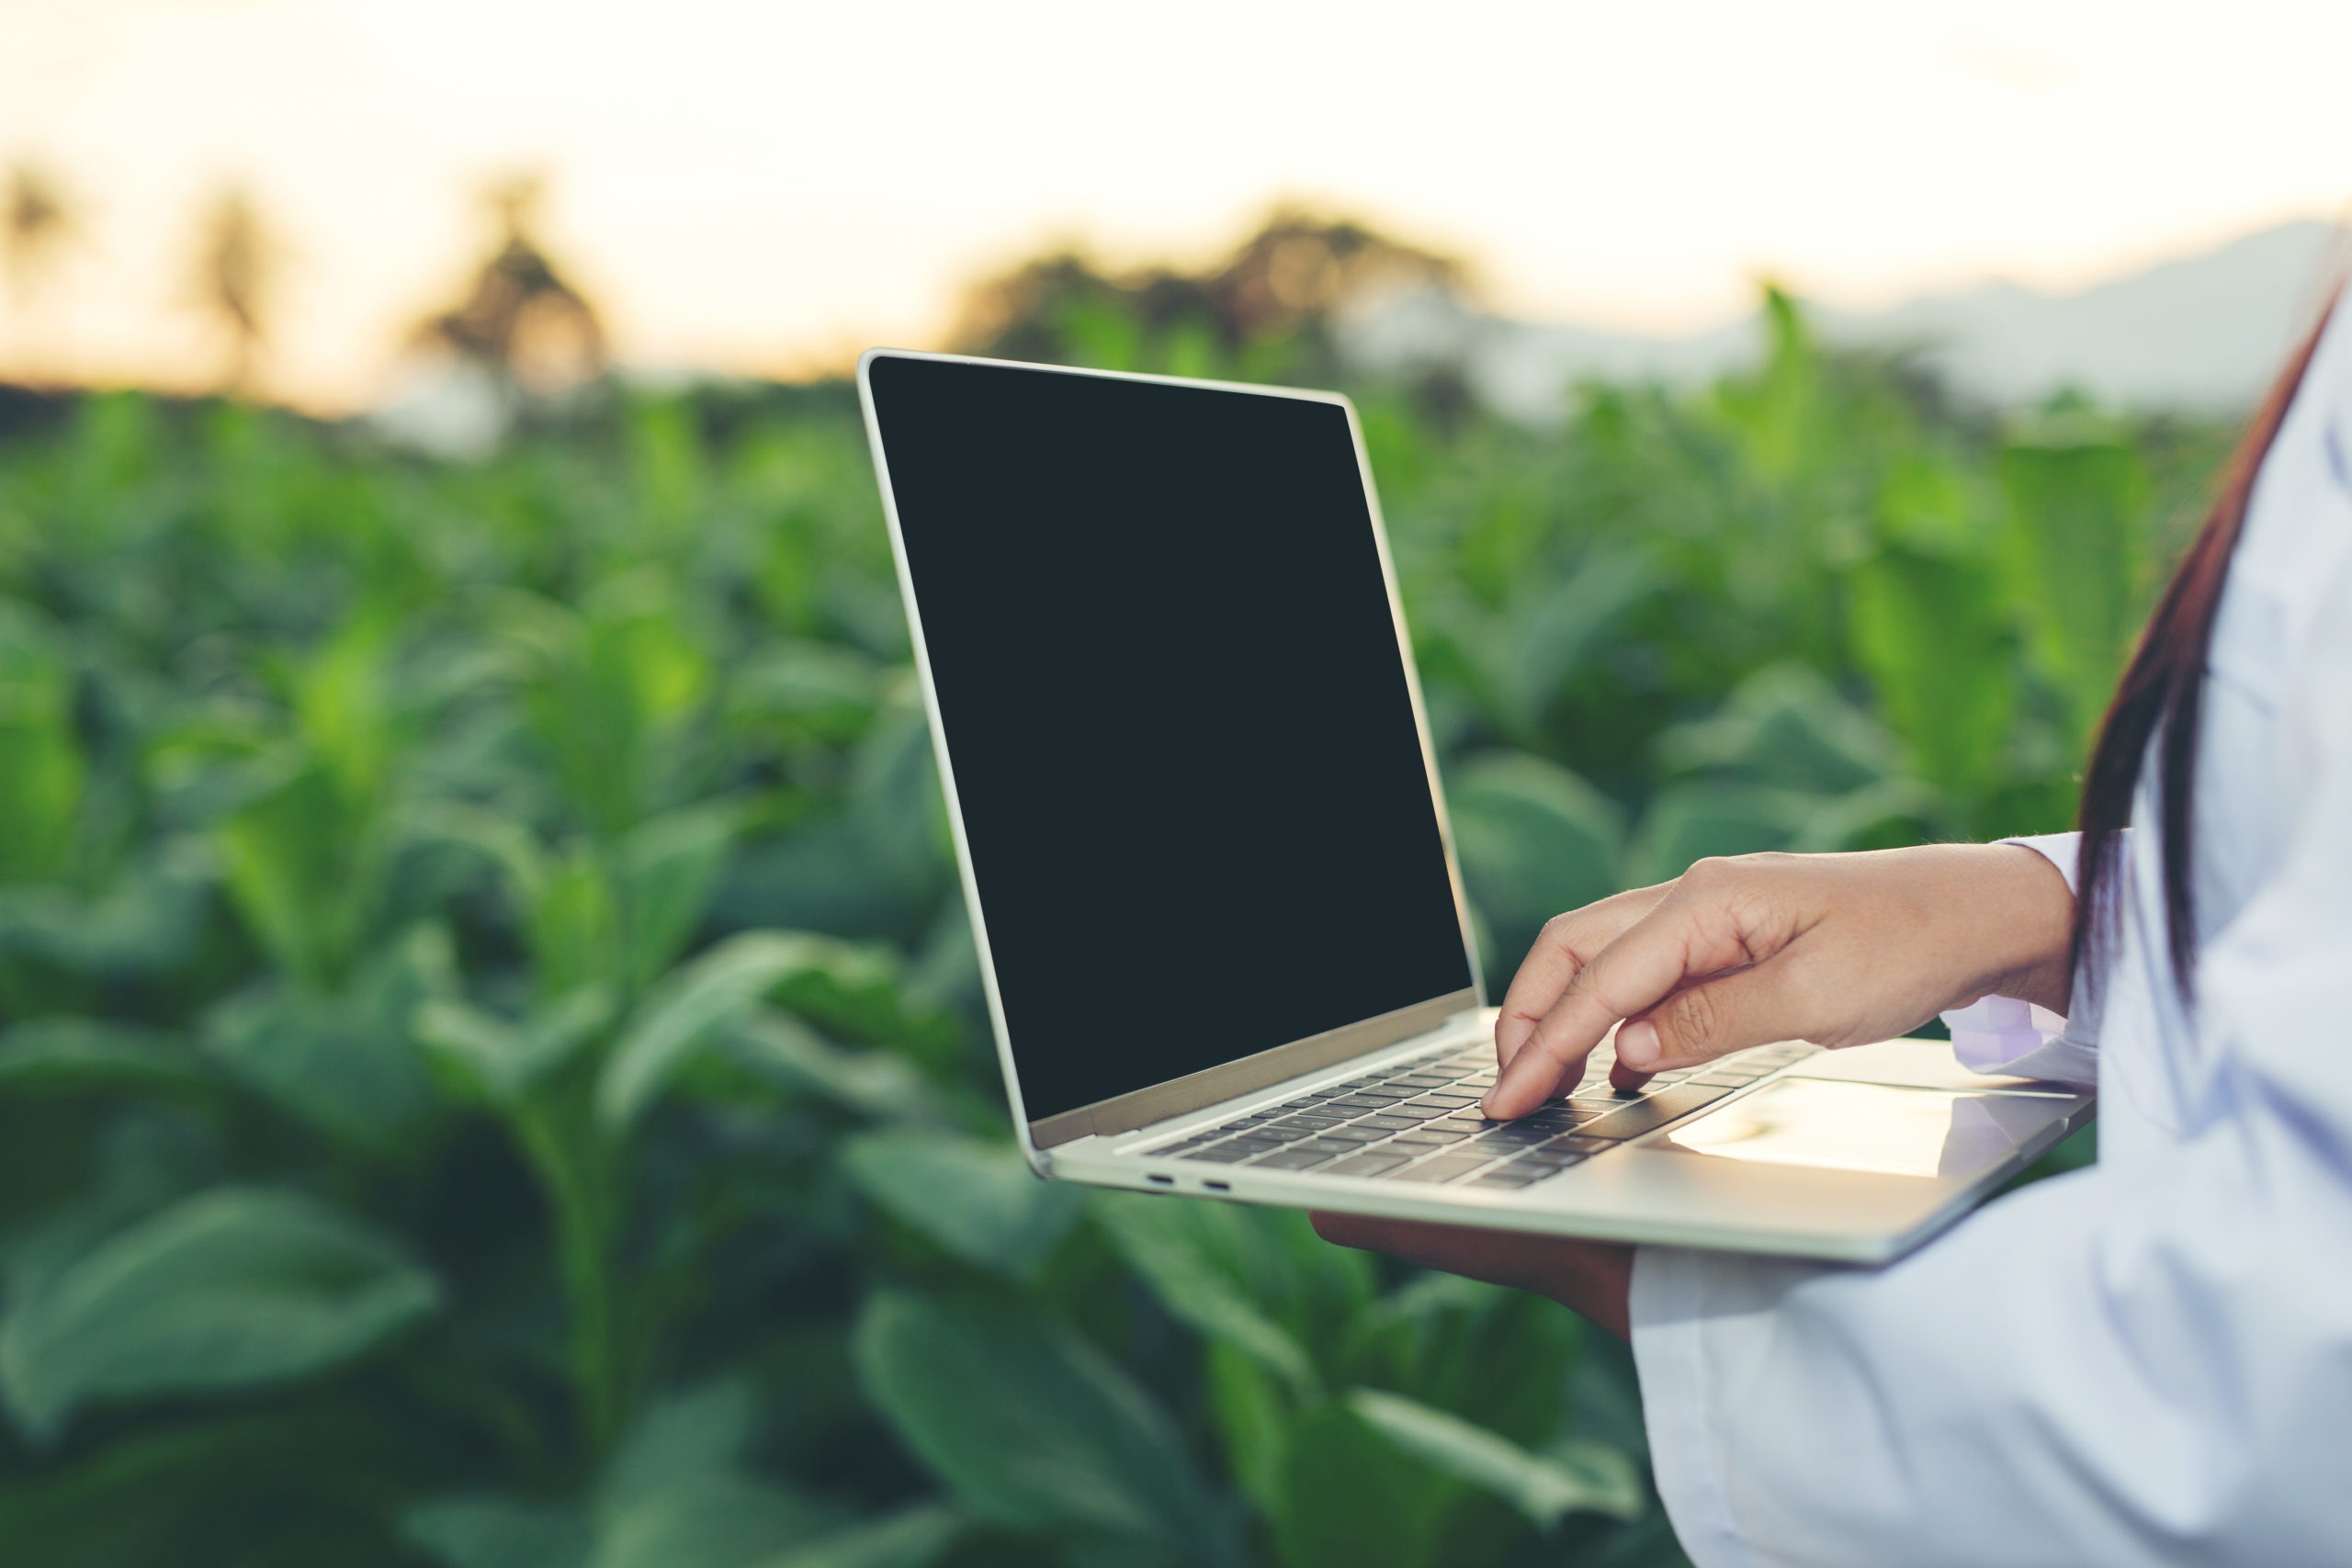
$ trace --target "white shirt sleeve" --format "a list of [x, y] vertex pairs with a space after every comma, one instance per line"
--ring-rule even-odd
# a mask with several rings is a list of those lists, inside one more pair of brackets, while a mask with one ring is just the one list
[[1816, 1567], [2352, 1563], [2352, 595], [2340, 581], [2306, 657], [2279, 765], [2297, 795], [2276, 869], [2200, 953], [2194, 1031], [2181, 1050], [2208, 1083], [2188, 1115], [2132, 1158], [2039, 1183], [1987, 1207], [1908, 1258], [1876, 1270], [1656, 1248], [1640, 1252], [1633, 1285], [1634, 1334], [1659, 1485], [1686, 1549], [1701, 1568]]
[[[2088, 1087], [2096, 1082], [2098, 1011], [2086, 978], [2077, 981], [2075, 999], [2065, 1017], [2020, 999], [1995, 995], [1939, 1015], [1951, 1035], [1956, 1060], [1973, 1070], [2059, 1081]], [[2071, 892], [2076, 892], [2080, 833], [2070, 832], [2002, 840], [2041, 854], [2062, 874]]]

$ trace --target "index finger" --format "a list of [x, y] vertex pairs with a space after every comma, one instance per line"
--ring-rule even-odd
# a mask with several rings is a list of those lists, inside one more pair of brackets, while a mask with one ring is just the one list
[[1552, 1096], [1572, 1069], [1580, 1076], [1584, 1059], [1615, 1024], [1657, 1005], [1687, 980], [1746, 964], [1750, 959], [1735, 932], [1702, 919], [1688, 901], [1666, 897], [1578, 968], [1514, 1055], [1483, 1100], [1486, 1113], [1498, 1119], [1523, 1115]]
[[1498, 1066], [1507, 1067], [1586, 964], [1667, 897], [1670, 883], [1626, 891], [1548, 920], [1515, 975], [1503, 998], [1495, 1029]]

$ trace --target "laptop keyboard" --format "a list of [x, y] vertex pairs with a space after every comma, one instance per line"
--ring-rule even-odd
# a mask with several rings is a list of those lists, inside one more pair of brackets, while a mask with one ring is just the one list
[[1608, 1042], [1592, 1053], [1579, 1086], [1517, 1122], [1490, 1122], [1476, 1108], [1497, 1074], [1492, 1045], [1485, 1043], [1448, 1049], [1315, 1091], [1148, 1152], [1204, 1162], [1410, 1182], [1455, 1183], [1512, 1190], [1532, 1185], [1623, 1141], [1656, 1130], [1819, 1049], [1795, 1042], [1754, 1049], [1697, 1068], [1657, 1074], [1640, 1091], [1617, 1091], [1607, 1081], [1614, 1049]]

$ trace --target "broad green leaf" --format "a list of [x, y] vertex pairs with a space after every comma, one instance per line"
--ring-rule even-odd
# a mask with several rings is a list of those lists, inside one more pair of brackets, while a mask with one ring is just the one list
[[[106, 1120], [87, 1153], [93, 1168], [84, 1181], [62, 1184], [67, 1196], [0, 1235], [0, 1278], [7, 1302], [27, 1303], [114, 1235], [216, 1184], [220, 1177], [220, 1156], [187, 1119], [168, 1109], [132, 1103]], [[13, 1141], [1, 1154], [18, 1159], [23, 1152]], [[12, 1117], [20, 1129], [31, 1118]], [[43, 1139], [53, 1151], [59, 1142]]]
[[578, 1508], [561, 1505], [531, 1504], [497, 1496], [458, 1496], [412, 1506], [401, 1516], [400, 1528], [403, 1540], [447, 1568], [584, 1568], [592, 1541], [589, 1521]]
[[770, 1009], [754, 1009], [736, 1024], [728, 1038], [729, 1051], [738, 1063], [756, 1073], [820, 1094], [848, 1110], [878, 1121], [930, 1121], [943, 1115], [935, 1091], [906, 1056], [888, 1049], [853, 1049], [828, 1041], [793, 1015]]
[[988, 1143], [936, 1130], [891, 1130], [861, 1134], [845, 1143], [841, 1156], [843, 1168], [864, 1194], [896, 1218], [967, 1262], [1016, 1276], [1035, 1268], [1067, 1234], [1086, 1204], [1082, 1190], [1038, 1179], [1011, 1145]]
[[257, 795], [220, 827], [219, 845], [229, 890], [249, 930], [284, 974], [309, 986], [324, 987], [339, 981], [356, 955], [379, 910], [388, 845], [372, 800], [356, 795], [336, 771], [320, 761], [291, 761], [277, 783]]
[[947, 1508], [918, 1505], [882, 1520], [857, 1525], [827, 1536], [807, 1546], [796, 1546], [759, 1568], [925, 1568], [946, 1551], [963, 1528], [961, 1519]]
[[305, 739], [353, 798], [369, 798], [383, 786], [396, 747], [389, 664], [390, 629], [383, 616], [364, 610], [306, 660], [295, 690], [297, 714]]
[[831, 1539], [848, 1523], [841, 1511], [747, 1473], [741, 1467], [761, 1413], [752, 1385], [740, 1379], [726, 1379], [663, 1397], [639, 1416], [617, 1446], [596, 1492], [591, 1568], [763, 1568], [818, 1540]]
[[1523, 1445], [1541, 1444], [1558, 1429], [1563, 1394], [1581, 1341], [1580, 1321], [1538, 1296], [1452, 1275], [1423, 1272], [1384, 1298], [1351, 1325], [1354, 1332], [1341, 1359], [1346, 1370], [1333, 1381], [1376, 1386], [1452, 1412]]
[[383, 1496], [373, 1481], [403, 1468], [395, 1426], [360, 1401], [267, 1401], [253, 1410], [214, 1414], [181, 1408], [164, 1420], [114, 1424], [44, 1463], [19, 1470], [0, 1495], [0, 1539], [10, 1568], [189, 1568], [214, 1563], [344, 1564], [378, 1562], [384, 1546]]
[[953, 864], [931, 733], [911, 680], [902, 676], [897, 694], [879, 713], [854, 751], [852, 779], [852, 813], [865, 840], [896, 884], [937, 894], [953, 883]]
[[34, 1298], [14, 1303], [0, 1331], [0, 1377], [9, 1406], [27, 1431], [43, 1439], [56, 1436], [76, 1409], [95, 1401], [254, 1388], [316, 1373], [359, 1355], [433, 1310], [440, 1299], [435, 1280], [379, 1234], [311, 1200], [285, 1192], [225, 1188], [187, 1200], [110, 1238], [55, 1278]]
[[1892, 739], [1876, 720], [1843, 698], [1817, 672], [1799, 663], [1782, 663], [1760, 671], [1741, 682], [1713, 716], [1668, 731], [1659, 739], [1659, 757], [1672, 772], [1726, 772], [1772, 787], [1809, 794], [1837, 795], [1878, 782], [1895, 770], [1896, 753]]
[[884, 678], [872, 659], [854, 649], [837, 645], [787, 638], [729, 673], [729, 705], [738, 717], [782, 719], [820, 739], [849, 741], [865, 726], [883, 694]]
[[601, 1504], [607, 1508], [623, 1508], [700, 1477], [735, 1470], [750, 1445], [760, 1415], [754, 1389], [740, 1379], [724, 1379], [668, 1395], [649, 1406], [623, 1437], [608, 1463], [600, 1485]]
[[2147, 542], [2147, 480], [2137, 453], [2121, 444], [2093, 441], [2010, 445], [1999, 456], [1999, 477], [2010, 508], [2010, 588], [2026, 612], [2029, 644], [2042, 672], [2066, 703], [2071, 730], [2078, 745], [2086, 739], [2105, 709], [2136, 629], [2138, 581]]
[[1889, 831], [1896, 841], [1915, 841], [1919, 835], [1915, 824], [1933, 818], [1939, 806], [1934, 793], [1917, 779], [1897, 776], [1838, 795], [1799, 801], [1790, 849], [1804, 853], [1884, 846]]
[[695, 958], [673, 974], [631, 1017], [605, 1067], [597, 1089], [598, 1118], [609, 1132], [624, 1130], [650, 1104], [688, 1055], [704, 1045], [716, 1031], [731, 1025], [770, 990], [792, 977], [814, 971], [834, 975], [851, 988], [871, 983], [887, 972], [887, 961], [875, 952], [809, 933], [763, 931], [742, 932]]
[[116, 977], [167, 971], [184, 961], [200, 938], [210, 909], [216, 868], [207, 847], [194, 840], [170, 840], [132, 864], [119, 878], [92, 896], [60, 885], [0, 886], [0, 952], [15, 952], [81, 974]]
[[1448, 779], [1448, 806], [1464, 881], [1489, 925], [1497, 957], [1494, 978], [1498, 983], [1515, 969], [1547, 919], [1614, 894], [1623, 842], [1623, 813], [1615, 805], [1569, 771], [1534, 756], [1489, 753], [1458, 767]]
[[1260, 1292], [1269, 1295], [1283, 1270], [1262, 1255], [1272, 1238], [1259, 1228], [1257, 1213], [1230, 1205], [1171, 1201], [1143, 1195], [1104, 1194], [1096, 1200], [1096, 1216], [1124, 1260], [1142, 1278], [1170, 1314], [1208, 1338], [1246, 1355], [1280, 1379], [1292, 1399], [1310, 1403], [1322, 1393], [1321, 1379], [1306, 1348], [1261, 1304]]
[[410, 1030], [418, 1006], [430, 996], [435, 978], [435, 931], [423, 928], [379, 955], [343, 992], [321, 993], [267, 981], [219, 1005], [205, 1018], [203, 1043], [231, 1073], [319, 1128], [364, 1145], [392, 1145], [432, 1104], [431, 1086]]
[[1908, 743], [1926, 778], [1962, 804], [1973, 801], [1995, 780], [2015, 705], [2008, 616], [1991, 570], [1973, 561], [1941, 558], [1889, 547], [1857, 569], [1849, 579], [1851, 635], [1856, 660], [1871, 679], [1891, 727]]
[[1223, 1441], [1226, 1465], [1238, 1488], [1261, 1513], [1272, 1518], [1283, 1510], [1289, 1429], [1295, 1413], [1281, 1381], [1260, 1361], [1238, 1349], [1230, 1342], [1212, 1339], [1205, 1350], [1203, 1364], [1210, 1406]]
[[1512, 734], [1534, 736], [1564, 684], [1596, 648], [1602, 647], [1627, 613], [1657, 588], [1657, 575], [1645, 552], [1605, 548], [1579, 562], [1574, 572], [1529, 578], [1486, 637], [1485, 661]]
[[1482, 1488], [1509, 1502], [1540, 1528], [1548, 1529], [1567, 1513], [1583, 1509], [1631, 1519], [1642, 1512], [1643, 1499], [1638, 1480], [1625, 1456], [1595, 1444], [1552, 1456], [1532, 1453], [1497, 1433], [1450, 1414], [1390, 1393], [1359, 1387], [1348, 1393], [1347, 1404], [1356, 1416], [1403, 1450], [1451, 1475]]
[[526, 691], [533, 725], [572, 799], [602, 836], [617, 837], [644, 818], [673, 763], [673, 739], [680, 725], [699, 706], [711, 679], [710, 660], [686, 631], [667, 585], [650, 570], [615, 578], [591, 590], [584, 615], [541, 602], [514, 604], [509, 629], [532, 658], [534, 671]]
[[1436, 1568], [1460, 1558], [1443, 1533], [1448, 1511], [1465, 1492], [1464, 1483], [1399, 1449], [1342, 1401], [1332, 1401], [1304, 1415], [1289, 1433], [1280, 1509], [1272, 1518], [1274, 1544], [1284, 1568]]
[[122, 1090], [168, 1093], [211, 1089], [220, 1081], [186, 1041], [156, 1032], [86, 1018], [58, 1017], [30, 1021], [0, 1032], [0, 1093], [103, 1090]]
[[1671, 784], [1656, 795], [1637, 830], [1627, 856], [1624, 882], [1633, 886], [1647, 886], [1678, 877], [1699, 859], [1785, 849], [1792, 844], [1815, 802], [1815, 798], [1747, 784], [1702, 780]]
[[560, 858], [552, 857], [526, 912], [526, 926], [534, 963], [534, 980], [542, 997], [572, 993], [588, 985], [609, 982], [620, 972], [623, 943], [621, 902], [605, 854], [593, 843], [576, 842]]
[[721, 1472], [679, 1478], [665, 1486], [601, 1508], [589, 1568], [761, 1568], [801, 1543], [839, 1527], [838, 1511], [815, 1505], [785, 1488], [739, 1473]]
[[517, 1025], [453, 998], [431, 998], [419, 1005], [413, 1026], [419, 1043], [458, 1071], [492, 1105], [514, 1105], [547, 1075], [563, 1065], [613, 1017], [614, 1006], [608, 990], [592, 984], [559, 998]]
[[871, 1299], [858, 1328], [854, 1350], [865, 1388], [910, 1449], [977, 1517], [1008, 1528], [1148, 1548], [1166, 1561], [1211, 1568], [1238, 1562], [1238, 1551], [1221, 1510], [1198, 1476], [1178, 1432], [1148, 1392], [1094, 1348], [1046, 1318], [882, 1293]]
[[469, 850], [496, 867], [505, 878], [515, 908], [526, 915], [537, 906], [551, 871], [547, 852], [527, 825], [498, 812], [456, 801], [434, 800], [415, 805], [402, 818], [402, 829], [414, 840], [451, 844]]
[[617, 846], [616, 884], [623, 920], [622, 951], [628, 982], [632, 993], [650, 983], [666, 968], [691, 937], [701, 919], [737, 829], [740, 813], [730, 805], [700, 807], [654, 818], [633, 830]]

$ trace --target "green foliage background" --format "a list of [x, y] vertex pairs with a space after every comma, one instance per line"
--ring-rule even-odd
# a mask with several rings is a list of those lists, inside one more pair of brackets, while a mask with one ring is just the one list
[[[1546, 1303], [1321, 1247], [1299, 1216], [1039, 1185], [1012, 1158], [871, 476], [848, 389], [823, 386], [592, 397], [474, 465], [432, 464], [274, 412], [107, 394], [17, 408], [0, 456], [0, 1547], [11, 1568], [391, 1562], [467, 1568], [913, 1568], [920, 1564], [1637, 1564], [1679, 1560], [1649, 1487], [1628, 1358]], [[1491, 975], [1507, 977], [1545, 916], [1712, 855], [2053, 829], [2128, 637], [2227, 434], [2053, 407], [2008, 423], [1954, 410], [1900, 364], [1823, 353], [1792, 302], [1771, 295], [1764, 365], [1697, 394], [1594, 386], [1563, 428], [1532, 433], [1483, 416], [1446, 382], [1358, 387]], [[1281, 242], [1249, 276], [1110, 280], [1067, 261], [1014, 280], [989, 340], [1095, 365], [1328, 383], [1332, 289], [1284, 292]]]

